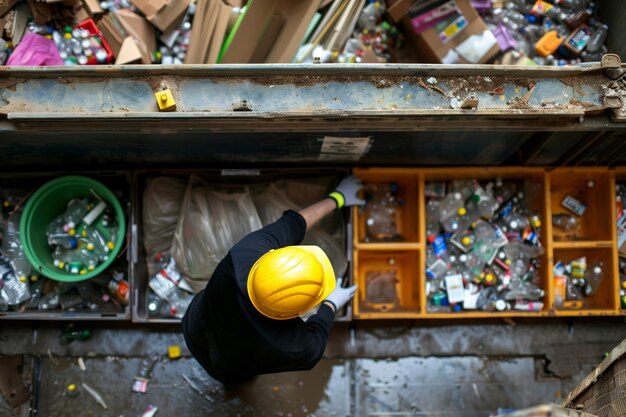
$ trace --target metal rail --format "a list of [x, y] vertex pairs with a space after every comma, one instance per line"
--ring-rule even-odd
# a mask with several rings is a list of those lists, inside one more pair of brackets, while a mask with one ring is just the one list
[[[473, 65], [446, 66], [438, 65], [239, 65], [217, 66], [136, 66], [5, 68], [0, 69], [0, 132], [97, 131], [113, 127], [121, 132], [140, 128], [144, 132], [159, 132], [166, 127], [169, 132], [206, 131], [350, 130], [357, 124], [376, 130], [448, 130], [473, 128], [513, 130], [550, 130], [595, 129], [602, 124], [618, 130], [624, 129], [618, 122], [626, 121], [626, 90], [621, 60], [615, 55], [606, 55], [601, 63], [562, 68]], [[154, 93], [169, 88], [176, 102], [175, 112], [159, 112]]]

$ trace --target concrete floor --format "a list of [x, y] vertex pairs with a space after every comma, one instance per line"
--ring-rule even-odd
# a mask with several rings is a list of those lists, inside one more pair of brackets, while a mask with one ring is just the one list
[[[31, 402], [14, 413], [0, 398], [0, 416], [20, 416], [69, 417], [90, 416], [139, 417], [149, 404], [158, 407], [157, 417], [179, 416], [488, 416], [502, 408], [521, 408], [548, 402], [557, 402], [600, 362], [604, 354], [626, 337], [624, 319], [595, 318], [572, 321], [550, 320], [541, 323], [521, 322], [514, 325], [493, 321], [481, 323], [460, 323], [379, 322], [337, 323], [330, 338], [325, 357], [312, 371], [260, 376], [250, 384], [234, 392], [225, 391], [220, 384], [208, 377], [184, 348], [184, 342], [176, 327], [92, 323], [93, 338], [63, 346], [58, 343], [60, 324], [6, 322], [0, 326], [0, 355], [25, 355], [23, 375], [34, 395]], [[130, 388], [143, 360], [151, 357], [157, 359], [146, 394], [133, 393]], [[176, 343], [183, 348], [183, 358], [167, 360], [167, 347]], [[98, 391], [107, 405], [105, 410], [82, 386], [83, 382]], [[63, 395], [69, 383], [77, 384], [81, 392], [75, 399]], [[78, 365], [78, 358], [83, 358], [86, 370], [82, 371]]]

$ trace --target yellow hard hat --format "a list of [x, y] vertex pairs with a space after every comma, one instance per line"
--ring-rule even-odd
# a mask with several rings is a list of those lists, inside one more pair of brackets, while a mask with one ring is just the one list
[[252, 303], [258, 311], [269, 318], [281, 320], [294, 318], [306, 312], [326, 298], [335, 289], [336, 281], [334, 272], [330, 260], [321, 248], [317, 246], [301, 245], [303, 246], [290, 246], [270, 251], [257, 260], [251, 269], [248, 278], [247, 286], [248, 294]]

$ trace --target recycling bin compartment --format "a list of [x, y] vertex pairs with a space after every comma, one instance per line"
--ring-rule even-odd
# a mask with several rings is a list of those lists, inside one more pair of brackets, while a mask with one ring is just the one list
[[579, 223], [570, 231], [564, 231], [562, 227], [556, 227], [554, 219], [552, 228], [553, 238], [556, 247], [566, 247], [570, 245], [575, 245], [579, 242], [589, 242], [598, 241], [611, 242], [614, 232], [612, 212], [615, 200], [613, 196], [614, 182], [611, 172], [605, 168], [570, 169], [562, 168], [549, 172], [550, 190], [550, 208], [553, 216], [572, 216]]
[[[590, 296], [583, 296], [578, 302], [573, 300], [573, 306], [568, 306], [568, 300], [558, 303], [558, 299], [562, 297], [563, 289], [559, 283], [556, 276], [553, 277], [555, 298], [554, 305], [557, 315], [564, 314], [574, 314], [578, 315], [589, 314], [596, 314], [601, 315], [604, 313], [614, 315], [618, 309], [619, 289], [618, 283], [619, 278], [616, 272], [615, 257], [615, 252], [613, 247], [588, 247], [590, 248], [554, 249], [554, 263], [561, 262], [565, 264], [571, 263], [583, 258], [585, 259], [587, 271], [591, 271], [594, 265], [600, 265], [603, 275], [602, 280], [596, 293]], [[580, 303], [580, 307], [576, 306], [576, 303]]]
[[[191, 175], [213, 190], [240, 190], [243, 186], [248, 188], [256, 204], [270, 200], [286, 205], [295, 204], [297, 208], [302, 208], [324, 197], [349, 171], [340, 168], [298, 169], [247, 169], [197, 170], [138, 170], [133, 173], [133, 212], [131, 226], [133, 239], [131, 277], [133, 284], [133, 322], [168, 323], [177, 323], [181, 319], [167, 312], [167, 306], [159, 304], [163, 310], [155, 309], [155, 303], [160, 303], [149, 285], [152, 277], [149, 270], [158, 271], [163, 268], [152, 261], [146, 249], [145, 218], [145, 207], [144, 202], [147, 184], [159, 178], [168, 178], [179, 182], [186, 192]], [[333, 230], [332, 239], [341, 240], [340, 246], [331, 245], [327, 240], [329, 236], [317, 232], [315, 228], [307, 234], [302, 244], [317, 244], [322, 247], [341, 248], [346, 263], [341, 263], [343, 271], [337, 271], [338, 257], [329, 253], [337, 274], [348, 278], [343, 285], [347, 286], [352, 281], [351, 252], [348, 248], [351, 243], [351, 229], [349, 211], [343, 210], [326, 217], [319, 223], [327, 230]], [[337, 321], [346, 321], [352, 318], [351, 306], [347, 306], [337, 317]], [[270, 218], [267, 210], [256, 210], [265, 224]], [[341, 223], [345, 224], [342, 230], [337, 229]], [[166, 257], [170, 255], [166, 249], [163, 253]], [[274, 210], [274, 215], [281, 215]], [[287, 195], [289, 201], [284, 201]]]
[[354, 302], [354, 317], [360, 319], [378, 319], [411, 318], [419, 317], [420, 310], [419, 301], [419, 251], [387, 250], [359, 250], [354, 261], [356, 281], [358, 287]]
[[[469, 262], [473, 257], [491, 256], [481, 275], [468, 277], [474, 283], [465, 282], [465, 299], [468, 306], [463, 303], [463, 310], [455, 311], [451, 308], [435, 308], [427, 294], [424, 300], [427, 304], [426, 310], [428, 317], [436, 318], [447, 317], [518, 316], [537, 316], [551, 308], [551, 292], [548, 261], [549, 239], [545, 225], [549, 218], [546, 189], [546, 175], [544, 169], [530, 168], [521, 168], [493, 167], [489, 168], [425, 169], [421, 176], [424, 181], [425, 195], [421, 202], [426, 212], [424, 229], [428, 229], [430, 214], [427, 207], [430, 203], [443, 204], [444, 197], [465, 187], [477, 187], [472, 196], [467, 198], [465, 208], [470, 209], [473, 197], [477, 196], [487, 190], [496, 197], [498, 208], [493, 214], [492, 221], [497, 227], [490, 229], [507, 237], [508, 242], [502, 242], [503, 246], [495, 253], [478, 250], [477, 246], [465, 247], [462, 241], [463, 230], [454, 231], [449, 238], [444, 238], [452, 267], [465, 267], [462, 261]], [[530, 274], [530, 282], [543, 292], [543, 296], [534, 297], [527, 301], [523, 297], [519, 304], [515, 298], [507, 299], [506, 311], [483, 311], [475, 305], [478, 301], [476, 291], [489, 291], [489, 285], [493, 288], [508, 287], [512, 269], [521, 267], [510, 256], [515, 256], [515, 247], [507, 245], [512, 242], [521, 242], [538, 253], [523, 261], [525, 274]], [[504, 213], [515, 215], [517, 208], [524, 208], [524, 215], [508, 221]], [[436, 251], [438, 242], [426, 236], [427, 250]], [[481, 217], [476, 215], [477, 219], [470, 224], [470, 230], [467, 239], [473, 236], [471, 230], [475, 230]], [[529, 225], [515, 232], [513, 223], [527, 221]], [[443, 220], [439, 218], [435, 229], [444, 234]], [[428, 257], [421, 271], [429, 275]], [[425, 289], [433, 286], [428, 277], [425, 283]], [[433, 213], [436, 218], [438, 213]]]
[[[101, 321], [116, 321], [131, 320], [132, 284], [130, 280], [130, 234], [118, 237], [124, 240], [121, 251], [111, 265], [102, 273], [91, 279], [74, 283], [61, 283], [44, 277], [37, 280], [42, 286], [43, 296], [56, 290], [60, 295], [60, 303], [67, 308], [46, 306], [50, 309], [40, 309], [35, 302], [30, 308], [25, 308], [26, 302], [16, 311], [12, 309], [0, 313], [0, 320], [45, 320], [74, 321], [78, 320]], [[127, 219], [130, 219], [131, 205], [131, 178], [130, 171], [49, 171], [51, 172], [9, 173], [0, 173], [0, 189], [5, 191], [3, 198], [7, 195], [6, 191], [18, 189], [26, 192], [28, 197], [43, 185], [51, 180], [68, 175], [82, 175], [100, 182], [113, 192], [119, 201]], [[122, 278], [126, 282], [118, 285], [128, 286], [128, 306], [121, 302], [111, 295], [112, 279], [115, 274], [116, 279]], [[36, 281], [29, 277], [29, 286], [34, 290]], [[22, 209], [26, 202], [25, 198], [20, 203]], [[92, 308], [87, 307], [87, 298]], [[48, 303], [40, 303], [42, 308]]]

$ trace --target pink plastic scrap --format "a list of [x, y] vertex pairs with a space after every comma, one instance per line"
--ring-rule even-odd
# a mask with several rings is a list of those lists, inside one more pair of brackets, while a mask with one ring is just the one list
[[60, 66], [64, 64], [59, 54], [57, 47], [53, 41], [35, 33], [30, 32], [26, 34], [10, 56], [7, 62], [7, 66]]

